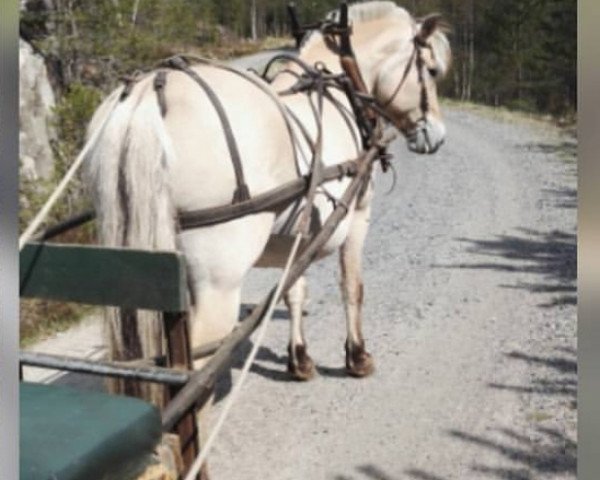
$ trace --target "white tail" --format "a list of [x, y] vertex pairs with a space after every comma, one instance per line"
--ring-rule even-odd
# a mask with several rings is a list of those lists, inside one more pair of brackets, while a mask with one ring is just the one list
[[[120, 90], [112, 94], [97, 111], [90, 125], [90, 130], [102, 122], [104, 115], [113, 114], [87, 158], [86, 169], [87, 182], [91, 189], [98, 218], [99, 232], [101, 243], [108, 246], [123, 246], [151, 250], [175, 250], [175, 223], [170, 188], [166, 171], [169, 165], [174, 159], [174, 153], [155, 96], [150, 94], [143, 98], [132, 95], [123, 101], [119, 100]], [[133, 312], [109, 307], [106, 316], [105, 328], [110, 360], [129, 360], [141, 357], [147, 358], [163, 354], [164, 350], [161, 318], [156, 312], [142, 311]], [[163, 405], [163, 389], [154, 385], [134, 385], [130, 382], [114, 381], [109, 384], [113, 391], [142, 397], [158, 405]]]

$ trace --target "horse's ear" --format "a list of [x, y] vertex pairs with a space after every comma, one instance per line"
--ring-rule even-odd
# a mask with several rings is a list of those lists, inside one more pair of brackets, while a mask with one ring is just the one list
[[419, 29], [417, 33], [417, 39], [424, 42], [433, 34], [436, 29], [444, 27], [445, 23], [441, 14], [435, 13], [426, 16], [419, 20]]

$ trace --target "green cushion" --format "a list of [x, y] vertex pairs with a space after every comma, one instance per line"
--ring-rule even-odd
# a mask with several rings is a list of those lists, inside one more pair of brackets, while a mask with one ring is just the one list
[[20, 383], [20, 480], [76, 480], [113, 479], [126, 480], [147, 461], [149, 455], [161, 439], [161, 427], [160, 414], [154, 406], [140, 400], [128, 397], [86, 392], [60, 386]]

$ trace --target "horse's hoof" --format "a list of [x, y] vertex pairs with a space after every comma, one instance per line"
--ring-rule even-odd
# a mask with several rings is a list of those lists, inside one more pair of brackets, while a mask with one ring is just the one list
[[347, 343], [345, 347], [346, 351], [346, 370], [349, 375], [354, 377], [361, 378], [371, 375], [375, 370], [373, 357], [365, 349], [364, 344], [354, 345], [349, 348]]
[[315, 365], [312, 359], [306, 352], [306, 347], [303, 345], [296, 345], [292, 354], [291, 344], [288, 348], [288, 371], [295, 380], [302, 381], [307, 381], [312, 379], [316, 373]]

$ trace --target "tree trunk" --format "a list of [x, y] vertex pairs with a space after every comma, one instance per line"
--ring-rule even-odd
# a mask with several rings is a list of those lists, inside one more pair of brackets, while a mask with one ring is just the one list
[[468, 70], [468, 23], [463, 25], [462, 39], [462, 43], [461, 47], [462, 51], [461, 60], [461, 97], [461, 101], [467, 100], [467, 92]]
[[467, 100], [471, 101], [472, 95], [472, 84], [474, 71], [475, 61], [474, 39], [475, 33], [475, 9], [474, 0], [471, 0], [470, 5], [469, 28], [469, 43], [468, 47], [469, 51], [467, 91]]
[[140, 0], [135, 0], [134, 2], [133, 11], [132, 9], [131, 24], [133, 28], [136, 24], [137, 17], [138, 13]]
[[257, 40], [257, 11], [256, 0], [252, 0], [251, 7], [251, 32], [252, 40], [255, 41]]

